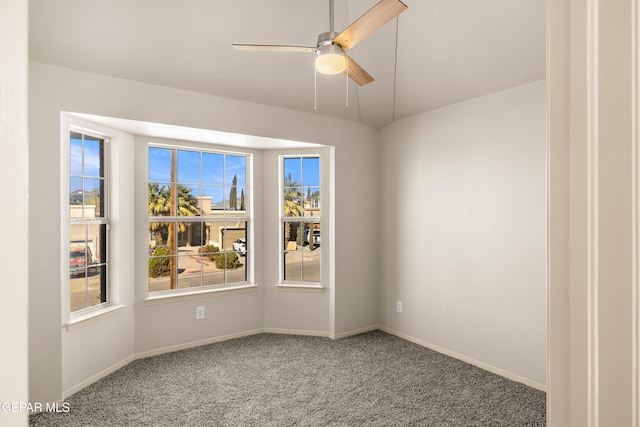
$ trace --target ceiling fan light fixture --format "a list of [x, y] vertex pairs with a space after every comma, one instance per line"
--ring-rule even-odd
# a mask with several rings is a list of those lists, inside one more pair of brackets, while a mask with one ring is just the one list
[[346, 68], [346, 59], [343, 50], [338, 46], [333, 44], [329, 44], [324, 46], [319, 46], [315, 65], [318, 72], [325, 74], [337, 74], [343, 72]]

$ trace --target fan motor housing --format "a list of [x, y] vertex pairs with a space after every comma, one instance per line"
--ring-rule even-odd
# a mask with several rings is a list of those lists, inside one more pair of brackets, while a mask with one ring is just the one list
[[341, 50], [345, 50], [338, 44], [333, 42], [333, 40], [337, 35], [334, 30], [329, 32], [326, 32], [322, 33], [318, 36], [317, 45], [318, 49], [321, 47], [329, 45], [334, 45], [339, 46]]

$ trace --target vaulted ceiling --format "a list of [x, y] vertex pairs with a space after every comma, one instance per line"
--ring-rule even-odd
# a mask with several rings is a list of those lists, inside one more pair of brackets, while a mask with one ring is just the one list
[[[315, 46], [318, 34], [329, 30], [329, 0], [30, 0], [30, 58], [34, 61], [133, 80], [351, 120], [379, 129], [397, 119], [545, 78], [545, 0], [403, 0], [408, 9], [348, 52], [376, 80], [360, 88], [343, 75], [317, 75], [317, 109], [314, 109], [314, 55], [310, 53], [250, 52], [233, 50], [231, 43], [281, 44]], [[339, 32], [376, 4], [379, 0], [335, 0], [335, 29]]]

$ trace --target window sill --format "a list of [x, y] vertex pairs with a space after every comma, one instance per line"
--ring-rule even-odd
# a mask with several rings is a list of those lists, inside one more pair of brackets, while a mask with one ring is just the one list
[[325, 287], [321, 284], [311, 284], [289, 283], [280, 283], [276, 284], [276, 288], [280, 291], [307, 292], [323, 292]]
[[125, 305], [110, 305], [103, 308], [78, 315], [72, 316], [69, 322], [65, 325], [68, 332], [119, 314], [125, 307]]
[[259, 286], [252, 284], [241, 284], [243, 285], [224, 287], [225, 288], [202, 289], [196, 290], [190, 289], [180, 292], [181, 291], [156, 292], [150, 295], [145, 300], [145, 304], [150, 305], [160, 304], [197, 299], [208, 296], [232, 294], [255, 291]]

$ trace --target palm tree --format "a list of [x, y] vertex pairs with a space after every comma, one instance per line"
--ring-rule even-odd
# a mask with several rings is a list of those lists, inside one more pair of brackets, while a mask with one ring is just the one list
[[[296, 181], [293, 181], [290, 174], [284, 179], [284, 217], [293, 217], [304, 216], [304, 209], [301, 204], [303, 197], [303, 192]], [[285, 222], [285, 249], [286, 247], [286, 242], [290, 242], [292, 227], [290, 222]], [[295, 229], [300, 235], [298, 224], [296, 224]]]
[[[177, 213], [172, 212], [170, 188], [166, 185], [161, 185], [157, 182], [148, 182], [148, 215], [152, 217], [171, 216], [194, 216], [199, 214], [198, 203], [196, 197], [191, 194], [192, 190], [181, 184], [177, 184]], [[151, 223], [151, 230], [156, 232], [156, 244], [163, 244], [162, 239], [162, 235], [166, 233], [168, 223]], [[179, 231], [183, 232], [187, 229], [185, 223], [178, 223]]]
[[[148, 213], [149, 217], [166, 216], [170, 215], [170, 192], [166, 185], [160, 186], [158, 182], [148, 182]], [[150, 228], [155, 234], [156, 245], [163, 245], [163, 234], [166, 234], [167, 224], [155, 222], [150, 224]]]
[[303, 197], [303, 192], [296, 181], [292, 181], [290, 173], [285, 179], [284, 184], [284, 217], [304, 216], [304, 210], [300, 203]]

